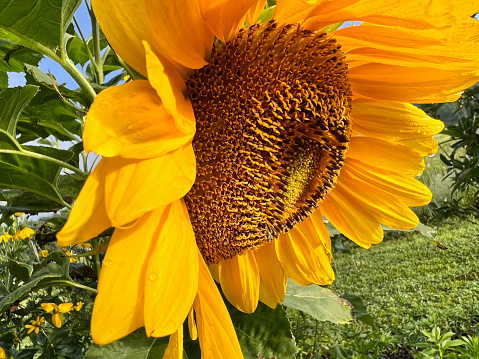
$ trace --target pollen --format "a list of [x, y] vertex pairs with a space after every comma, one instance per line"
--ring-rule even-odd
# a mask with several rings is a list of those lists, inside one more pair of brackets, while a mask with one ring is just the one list
[[217, 263], [271, 241], [295, 226], [313, 212], [324, 197], [333, 187], [345, 157], [351, 133], [350, 111], [352, 94], [348, 80], [348, 69], [338, 43], [325, 33], [314, 33], [295, 25], [278, 25], [274, 20], [239, 32], [230, 42], [215, 44], [209, 64], [193, 73], [186, 82], [197, 121], [197, 130], [193, 143], [197, 164], [197, 176], [195, 184], [185, 198], [199, 249], [208, 264]]

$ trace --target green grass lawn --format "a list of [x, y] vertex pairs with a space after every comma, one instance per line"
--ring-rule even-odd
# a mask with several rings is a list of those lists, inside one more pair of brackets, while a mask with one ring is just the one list
[[382, 243], [366, 250], [350, 244], [351, 253], [337, 254], [332, 262], [338, 278], [330, 288], [339, 293], [350, 291], [361, 296], [378, 325], [394, 333], [401, 333], [402, 329], [413, 325], [419, 320], [426, 318], [435, 318], [443, 326], [451, 326], [454, 330], [463, 332], [478, 329], [479, 315], [479, 226], [466, 222], [457, 222], [453, 224], [441, 227], [434, 237], [447, 246], [447, 250], [439, 249], [429, 237], [418, 234], [395, 233]]
[[[335, 342], [346, 348], [352, 349], [373, 340], [378, 342], [377, 352], [393, 352], [402, 347], [407, 347], [409, 351], [414, 352], [413, 343], [425, 340], [421, 330], [430, 331], [435, 324], [443, 331], [452, 331], [459, 335], [478, 335], [479, 329], [479, 226], [465, 221], [446, 224], [433, 236], [449, 249], [445, 250], [438, 249], [431, 238], [418, 233], [404, 232], [389, 232], [384, 241], [368, 250], [359, 247], [346, 239], [341, 240], [350, 253], [336, 253], [332, 261], [337, 280], [329, 287], [338, 294], [349, 292], [355, 293], [362, 298], [375, 322], [375, 328], [359, 322], [343, 325], [337, 325], [326, 322], [315, 322], [307, 318], [300, 319], [308, 322], [310, 330], [295, 334], [301, 345], [310, 348], [305, 352], [312, 351], [312, 336], [314, 335], [322, 353]], [[297, 318], [293, 318], [293, 327], [298, 325]], [[365, 358], [384, 357], [371, 355]], [[395, 356], [383, 356], [388, 359]]]

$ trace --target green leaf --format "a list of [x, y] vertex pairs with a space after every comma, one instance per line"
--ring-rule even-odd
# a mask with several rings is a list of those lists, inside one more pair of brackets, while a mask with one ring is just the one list
[[[16, 124], [19, 116], [23, 109], [36, 94], [40, 88], [36, 86], [27, 85], [29, 86], [12, 88], [0, 92], [0, 129], [4, 130], [14, 137], [16, 136]], [[0, 143], [0, 149], [1, 147], [1, 141]]]
[[3, 312], [13, 303], [17, 300], [19, 300], [32, 291], [39, 284], [43, 281], [53, 278], [60, 278], [64, 276], [64, 265], [58, 264], [54, 262], [50, 262], [38, 271], [35, 272], [27, 283], [25, 283], [13, 292], [3, 297], [0, 302], [0, 311]]
[[0, 37], [8, 41], [19, 44], [46, 54], [52, 53], [52, 49], [59, 47], [64, 45], [66, 31], [76, 10], [80, 5], [82, 0], [0, 0], [0, 33]]
[[30, 214], [37, 214], [41, 212], [56, 212], [64, 207], [57, 202], [51, 200], [32, 192], [20, 190], [13, 190], [16, 192], [10, 192], [11, 195], [3, 199], [8, 203], [4, 206], [0, 206], [0, 212], [3, 218], [0, 220], [0, 224], [9, 216], [17, 212], [22, 212]]
[[288, 307], [296, 309], [306, 313], [321, 321], [328, 321], [334, 323], [346, 323], [352, 320], [351, 311], [351, 307], [335, 293], [328, 289], [315, 285], [304, 287], [297, 284], [289, 278], [285, 299], [282, 304]]
[[7, 73], [0, 70], [0, 90], [3, 90], [7, 88], [8, 86], [8, 75]]
[[13, 43], [4, 40], [0, 40], [0, 61], [0, 73], [13, 72], [24, 72], [24, 65], [27, 64], [35, 66], [38, 66], [39, 62], [42, 58], [42, 55], [27, 48], [19, 46]]
[[0, 296], [4, 296], [9, 294], [9, 292], [3, 283], [0, 280]]
[[[32, 157], [27, 154], [20, 152], [19, 146], [16, 142], [14, 138], [4, 131], [0, 129], [0, 186], [10, 188], [26, 190], [43, 196], [57, 202], [62, 203], [62, 198], [55, 186], [59, 172], [61, 168], [59, 165], [40, 159]], [[72, 152], [43, 147], [33, 147], [25, 146], [27, 149], [36, 151], [37, 153], [62, 160], [67, 160], [71, 158]], [[13, 153], [1, 153], [3, 150], [12, 151], [16, 151]]]
[[9, 271], [12, 276], [25, 282], [29, 279], [33, 271], [33, 266], [29, 264], [16, 261], [7, 261], [6, 265]]
[[[168, 344], [168, 337], [156, 338], [147, 338], [143, 327], [135, 332], [121, 339], [109, 344], [98, 347], [99, 346], [92, 346], [87, 352], [84, 357], [84, 359], [152, 359], [162, 358]], [[188, 358], [186, 355], [184, 359]]]
[[75, 35], [68, 43], [68, 55], [71, 60], [76, 64], [80, 64], [83, 66], [86, 62], [90, 60], [90, 58], [88, 54], [87, 47], [79, 36]]
[[374, 326], [374, 320], [372, 316], [368, 313], [367, 308], [360, 297], [353, 293], [347, 292], [341, 296], [341, 297], [347, 300], [354, 308], [354, 319], [359, 320], [369, 325]]
[[297, 352], [297, 348], [291, 332], [290, 324], [286, 316], [285, 310], [279, 304], [274, 310], [260, 302], [255, 312], [251, 314], [246, 314], [236, 309], [230, 304], [226, 302], [245, 359], [254, 359], [261, 358], [261, 354], [264, 358], [294, 359]]

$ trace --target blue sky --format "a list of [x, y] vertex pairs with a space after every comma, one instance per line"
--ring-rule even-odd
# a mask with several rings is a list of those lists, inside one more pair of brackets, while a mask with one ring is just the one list
[[[79, 87], [76, 83], [64, 69], [54, 61], [48, 58], [44, 58], [40, 63], [40, 69], [48, 74], [49, 70], [56, 78], [58, 83], [62, 84], [66, 83], [66, 86], [72, 89]], [[87, 38], [91, 33], [91, 24], [90, 19], [87, 8], [83, 1], [80, 7], [75, 14], [75, 17], [80, 26], [84, 36]], [[25, 85], [24, 73], [9, 73], [9, 87], [21, 86]]]

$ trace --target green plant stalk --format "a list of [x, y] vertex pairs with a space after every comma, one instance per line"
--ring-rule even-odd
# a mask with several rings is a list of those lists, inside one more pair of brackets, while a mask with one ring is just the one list
[[96, 96], [96, 93], [90, 84], [80, 71], [76, 67], [70, 59], [68, 58], [61, 59], [56, 56], [57, 58], [53, 58], [53, 60], [57, 61], [73, 78], [84, 92], [87, 97], [93, 102]]
[[66, 280], [56, 280], [44, 284], [44, 285], [36, 287], [35, 289], [41, 289], [56, 286], [70, 286], [75, 287], [89, 291], [94, 293], [98, 293], [99, 292], [95, 289], [87, 286], [82, 285], [78, 283]]
[[98, 77], [97, 80], [100, 85], [104, 83], [104, 79], [103, 64], [101, 53], [100, 36], [100, 29], [99, 24], [97, 20], [93, 11], [89, 11], [91, 19], [92, 27], [93, 44], [94, 50], [94, 54], [97, 72]]
[[[94, 255], [94, 260], [97, 276], [98, 279], [100, 275], [101, 266], [100, 261], [100, 257], [99, 253], [98, 253]], [[94, 248], [97, 248], [98, 246], [98, 240], [99, 239], [96, 238], [92, 239], [92, 244]]]
[[88, 45], [88, 43], [85, 38], [77, 21], [75, 17], [73, 17], [73, 20], [76, 25], [79, 34], [84, 44], [87, 51], [88, 56], [92, 64], [95, 68], [95, 70], [97, 70], [96, 66], [96, 62], [95, 62], [92, 54]]

